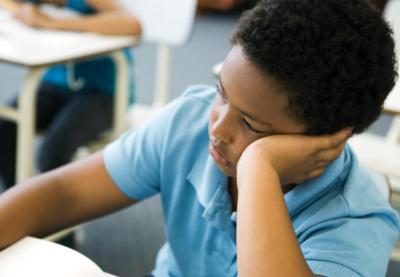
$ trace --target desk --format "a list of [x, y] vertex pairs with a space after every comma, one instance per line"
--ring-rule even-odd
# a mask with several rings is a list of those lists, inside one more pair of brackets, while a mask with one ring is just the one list
[[118, 277], [103, 271], [100, 267], [87, 257], [74, 250], [52, 242], [32, 237], [25, 237], [0, 252], [0, 276], [14, 276], [51, 277], [55, 276], [60, 277], [68, 277], [72, 276], [77, 277]]
[[29, 72], [23, 82], [18, 100], [18, 107], [15, 109], [7, 107], [0, 107], [0, 117], [15, 121], [17, 125], [17, 140], [16, 177], [17, 183], [33, 176], [33, 143], [35, 132], [35, 102], [38, 85], [45, 70], [52, 65], [84, 59], [109, 53], [115, 62], [117, 75], [116, 86], [116, 94], [114, 104], [114, 115], [113, 136], [118, 135], [125, 127], [125, 114], [128, 105], [129, 89], [129, 67], [121, 49], [137, 44], [139, 38], [119, 36], [107, 36], [90, 33], [79, 33], [38, 30], [26, 26], [17, 21], [4, 11], [0, 9], [0, 61], [30, 68]]

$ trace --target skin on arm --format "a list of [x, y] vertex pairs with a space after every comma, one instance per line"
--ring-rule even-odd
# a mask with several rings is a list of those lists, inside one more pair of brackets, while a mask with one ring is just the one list
[[142, 31], [139, 20], [133, 15], [127, 12], [113, 0], [86, 0], [87, 5], [96, 11], [96, 13], [92, 15], [84, 15], [71, 18], [63, 19], [54, 18], [47, 15], [40, 11], [39, 8], [31, 4], [23, 4], [17, 12], [15, 17], [28, 25], [36, 28], [40, 28], [73, 31], [92, 32], [109, 35], [140, 35]]
[[0, 7], [14, 14], [15, 13], [16, 13], [20, 6], [20, 4], [12, 0], [0, 0]]
[[238, 270], [239, 276], [314, 276], [305, 261], [292, 226], [291, 220], [284, 199], [283, 186], [304, 181], [322, 174], [324, 166], [338, 157], [343, 149], [345, 142], [351, 133], [347, 128], [332, 136], [312, 137], [298, 135], [276, 136], [265, 137], [249, 145], [242, 154], [237, 166], [237, 183], [239, 192], [238, 205], [237, 237], [238, 257]]
[[27, 235], [32, 235], [42, 237], [62, 229], [112, 212], [136, 203], [121, 192], [113, 182], [106, 169], [104, 163], [102, 153], [98, 153], [82, 161], [75, 162], [44, 174], [35, 177], [17, 185], [0, 195], [0, 250]]

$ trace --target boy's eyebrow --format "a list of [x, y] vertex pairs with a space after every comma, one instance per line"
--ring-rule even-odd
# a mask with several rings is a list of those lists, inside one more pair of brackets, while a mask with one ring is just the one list
[[[267, 122], [252, 114], [242, 110], [240, 108], [236, 107], [235, 108], [241, 113], [252, 120], [264, 125], [268, 125], [272, 127], [274, 126], [271, 123]], [[218, 75], [218, 84], [221, 90], [221, 91], [226, 98], [227, 96], [223, 87], [221, 80], [220, 75]]]

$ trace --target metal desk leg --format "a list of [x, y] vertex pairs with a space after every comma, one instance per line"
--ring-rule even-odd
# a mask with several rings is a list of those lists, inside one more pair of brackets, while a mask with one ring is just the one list
[[33, 175], [33, 161], [34, 151], [33, 147], [35, 127], [35, 108], [36, 94], [41, 77], [46, 67], [35, 67], [31, 69], [23, 83], [21, 91], [19, 95], [18, 104], [17, 137], [16, 178], [17, 184]]
[[386, 141], [391, 144], [396, 144], [400, 142], [400, 115], [396, 115], [393, 119], [393, 122], [392, 122], [389, 130], [386, 136]]
[[153, 107], [157, 107], [158, 108], [163, 106], [169, 102], [170, 98], [170, 81], [171, 59], [171, 48], [166, 45], [159, 45], [157, 49], [156, 73], [156, 78], [155, 91], [153, 103]]
[[171, 49], [169, 46], [160, 44], [157, 48], [156, 73], [155, 88], [152, 106], [147, 105], [143, 105], [136, 103], [133, 105], [129, 112], [129, 123], [131, 127], [136, 127], [146, 121], [154, 114], [163, 106], [167, 104], [170, 100], [170, 82], [171, 60]]
[[112, 139], [116, 138], [126, 129], [127, 125], [126, 115], [129, 103], [129, 94], [130, 84], [129, 80], [130, 68], [128, 64], [127, 59], [124, 54], [122, 49], [118, 51], [114, 51], [111, 55], [115, 63], [116, 67], [116, 77], [117, 75], [116, 83], [114, 101], [114, 113], [113, 122]]

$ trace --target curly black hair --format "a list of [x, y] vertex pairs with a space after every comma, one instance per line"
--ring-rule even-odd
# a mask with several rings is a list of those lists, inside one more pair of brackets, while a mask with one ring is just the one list
[[382, 109], [383, 101], [394, 85], [397, 76], [395, 55], [391, 29], [375, 10], [364, 0], [265, 0], [259, 2], [254, 8], [244, 13], [240, 19], [232, 38], [232, 44], [241, 46], [247, 59], [257, 66], [262, 72], [278, 81], [289, 99], [288, 115], [307, 126], [307, 134], [326, 134], [333, 133], [345, 127], [352, 127], [354, 133], [360, 133], [378, 117]]

